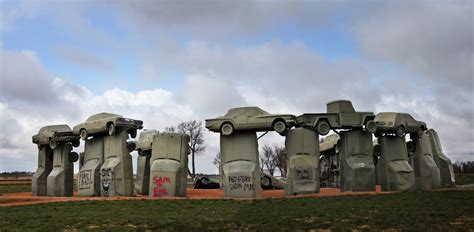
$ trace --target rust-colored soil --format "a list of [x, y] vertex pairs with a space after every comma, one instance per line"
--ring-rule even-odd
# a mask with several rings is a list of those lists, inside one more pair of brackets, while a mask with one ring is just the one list
[[[129, 197], [120, 196], [110, 197], [79, 197], [76, 191], [72, 197], [59, 197], [37, 196], [31, 196], [31, 192], [12, 193], [6, 194], [0, 196], [0, 207], [3, 207], [19, 205], [26, 205], [43, 203], [72, 201], [95, 200], [149, 200], [172, 199], [224, 199], [224, 191], [217, 189], [187, 189], [187, 197], [175, 197], [151, 198], [142, 195]], [[325, 197], [332, 196], [355, 195], [367, 194], [372, 195], [390, 193], [388, 192], [381, 192], [378, 185], [375, 192], [341, 192], [340, 189], [334, 188], [321, 188], [320, 193], [294, 196], [290, 196], [290, 198], [299, 197]], [[284, 197], [284, 190], [264, 190], [262, 193], [262, 198], [280, 198]]]

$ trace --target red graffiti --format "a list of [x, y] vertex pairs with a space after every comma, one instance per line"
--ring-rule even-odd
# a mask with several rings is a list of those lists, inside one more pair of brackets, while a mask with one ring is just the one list
[[160, 177], [158, 176], [154, 176], [153, 178], [153, 182], [157, 186], [153, 188], [153, 197], [165, 195], [169, 194], [168, 193], [167, 189], [164, 186], [165, 183], [171, 183], [169, 176]]

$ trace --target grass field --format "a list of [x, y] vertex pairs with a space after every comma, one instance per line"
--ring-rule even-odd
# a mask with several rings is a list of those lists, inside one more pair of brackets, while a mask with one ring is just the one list
[[456, 175], [455, 178], [456, 185], [461, 185], [474, 184], [474, 174], [464, 174], [462, 175]]
[[0, 195], [2, 195], [6, 193], [25, 192], [31, 192], [31, 182], [30, 182], [26, 184], [23, 183], [19, 184], [1, 184], [0, 187]]
[[112, 229], [129, 230], [154, 230], [158, 229], [177, 230], [206, 230], [210, 229], [267, 230], [350, 229], [367, 229], [371, 230], [386, 229], [421, 230], [472, 230], [474, 223], [474, 191], [439, 191], [419, 193], [399, 193], [373, 196], [363, 195], [316, 198], [290, 198], [255, 200], [154, 200], [84, 201], [5, 207], [0, 208], [0, 230], [18, 229], [27, 230], [64, 230], [87, 229], [108, 230]]

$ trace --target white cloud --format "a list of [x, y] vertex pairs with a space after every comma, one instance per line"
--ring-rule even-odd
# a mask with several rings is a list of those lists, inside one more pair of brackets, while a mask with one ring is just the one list
[[[120, 113], [125, 116], [144, 120], [145, 127], [161, 129], [184, 120], [201, 119], [222, 115], [230, 107], [238, 105], [257, 105], [270, 112], [283, 113], [324, 112], [326, 102], [337, 99], [351, 99], [358, 111], [406, 111], [439, 131], [445, 150], [456, 159], [472, 158], [474, 137], [470, 129], [474, 121], [474, 106], [472, 1], [458, 1], [451, 3], [424, 1], [416, 3], [393, 1], [381, 3], [368, 2], [355, 4], [355, 10], [343, 8], [341, 3], [304, 2], [304, 4], [247, 2], [226, 3], [209, 1], [203, 5], [160, 3], [143, 1], [131, 3], [126, 1], [109, 3], [118, 7], [121, 16], [119, 22], [127, 32], [126, 45], [119, 49], [131, 53], [144, 61], [140, 74], [148, 81], [155, 79], [159, 83], [175, 81], [170, 74], [177, 71], [186, 77], [174, 93], [157, 88], [133, 92], [121, 89], [111, 89], [96, 95], [88, 89], [61, 78], [55, 78], [46, 70], [33, 52], [2, 51], [0, 93], [1, 114], [2, 130], [19, 132], [12, 136], [0, 137], [0, 170], [6, 169], [5, 164], [21, 167], [34, 167], [36, 160], [34, 148], [30, 138], [41, 126], [54, 123], [66, 123], [73, 125], [82, 121], [91, 114], [106, 111]], [[359, 43], [361, 58], [329, 60], [302, 41], [283, 42], [277, 37], [271, 41], [247, 43], [246, 38], [275, 30], [284, 21], [300, 30], [316, 31], [317, 27], [326, 22], [330, 25], [351, 22], [342, 28], [351, 28]], [[80, 4], [72, 4], [63, 11], [54, 8], [49, 17], [57, 19], [56, 10], [65, 20], [57, 23], [86, 43], [90, 42], [117, 49], [116, 41], [83, 15], [87, 7]], [[214, 170], [209, 162], [218, 150], [218, 135], [206, 131], [207, 148], [206, 155], [198, 158], [198, 170]], [[261, 143], [279, 143], [281, 138], [275, 135], [262, 139]], [[28, 164], [13, 164], [13, 159], [27, 155]], [[329, 21], [334, 9], [345, 16], [334, 21]], [[240, 46], [231, 46], [235, 38], [240, 39]], [[13, 21], [22, 16], [12, 16]]]

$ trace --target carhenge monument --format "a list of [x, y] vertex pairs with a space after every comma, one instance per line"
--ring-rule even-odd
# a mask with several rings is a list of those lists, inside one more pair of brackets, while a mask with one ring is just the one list
[[419, 136], [415, 136], [409, 135], [414, 145], [415, 149], [412, 159], [412, 166], [415, 171], [415, 182], [416, 190], [421, 191], [431, 191], [429, 190], [440, 188], [441, 184], [440, 171], [433, 157], [433, 154], [429, 136], [429, 133], [423, 132], [421, 137]]
[[413, 169], [410, 165], [408, 156], [409, 152], [404, 138], [388, 135], [377, 138], [378, 143], [374, 145], [374, 156], [379, 158], [376, 166], [379, 183], [382, 191], [403, 191], [414, 190], [415, 184], [415, 175]]
[[147, 195], [149, 194], [150, 172], [150, 160], [152, 153], [152, 146], [154, 135], [158, 133], [158, 131], [153, 129], [145, 129], [140, 133], [138, 141], [136, 141], [136, 148], [135, 148], [138, 153], [137, 162], [137, 171], [135, 185], [135, 194]]
[[77, 125], [73, 128], [73, 132], [79, 135], [85, 142], [85, 149], [83, 153], [83, 158], [84, 162], [81, 166], [78, 179], [78, 190], [80, 196], [131, 196], [133, 193], [133, 184], [132, 161], [129, 153], [135, 149], [135, 144], [127, 141], [129, 133], [133, 139], [136, 135], [138, 129], [142, 129], [143, 121], [125, 118], [120, 115], [108, 113], [100, 113], [91, 116], [83, 123]]
[[340, 150], [339, 154], [340, 170], [340, 179], [341, 191], [375, 191], [375, 171], [373, 161], [373, 156], [372, 133], [376, 131], [377, 126], [374, 121], [375, 115], [371, 112], [356, 112], [350, 101], [346, 100], [331, 101], [327, 105], [327, 113], [306, 113], [297, 117], [296, 123], [297, 127], [302, 127], [313, 128], [319, 135], [327, 135], [331, 129], [346, 129], [338, 133], [340, 137]]
[[211, 131], [220, 133], [221, 167], [219, 168], [221, 188], [224, 188], [224, 197], [241, 198], [258, 198], [261, 194], [260, 173], [259, 166], [258, 145], [256, 131], [275, 131], [283, 136], [294, 124], [295, 116], [287, 114], [271, 114], [257, 107], [240, 107], [231, 109], [223, 116], [212, 119], [206, 119], [206, 128]]
[[32, 195], [39, 196], [72, 196], [73, 192], [73, 162], [78, 161], [78, 154], [72, 151], [72, 146], [79, 147], [79, 140], [78, 136], [74, 135], [70, 127], [66, 125], [53, 125], [44, 127], [39, 130], [38, 134], [34, 135], [32, 139], [34, 143], [38, 145], [38, 168], [32, 180]]
[[188, 135], [179, 133], [159, 133], [153, 135], [152, 154], [150, 160], [150, 164], [149, 197], [155, 197], [172, 196], [185, 197], [187, 193], [187, 173], [190, 137]]
[[319, 193], [320, 188], [319, 155], [319, 143], [318, 134], [313, 130], [301, 127], [289, 130], [286, 138], [285, 145], [288, 159], [287, 172], [287, 183], [285, 187], [285, 195], [293, 195], [302, 194]]

